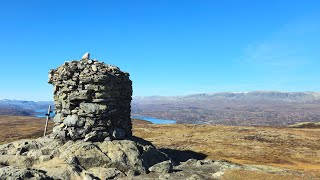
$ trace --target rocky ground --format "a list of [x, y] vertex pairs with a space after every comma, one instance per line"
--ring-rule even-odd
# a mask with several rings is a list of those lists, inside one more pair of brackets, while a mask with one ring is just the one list
[[[0, 141], [4, 143], [0, 148], [0, 158], [1, 166], [0, 177], [17, 175], [15, 179], [23, 179], [34, 176], [34, 179], [63, 179], [67, 178], [80, 179], [162, 179], [283, 179], [320, 179], [320, 139], [319, 134], [320, 129], [252, 127], [195, 125], [155, 125], [142, 121], [134, 120], [133, 132], [135, 136], [146, 139], [146, 141], [136, 138], [129, 140], [97, 143], [83, 142], [62, 142], [50, 139], [24, 140], [16, 141], [18, 138], [42, 136], [40, 132], [45, 122], [28, 119], [27, 121], [20, 120], [18, 125], [10, 127], [8, 132], [8, 125], [13, 124], [8, 120], [19, 119], [18, 117], [0, 117], [0, 134], [6, 134]], [[156, 160], [149, 152], [155, 153], [163, 158]], [[160, 151], [155, 150], [154, 146], [150, 145], [147, 141], [151, 141]], [[122, 149], [119, 151], [112, 151], [115, 149]], [[143, 163], [151, 160], [152, 163]], [[22, 126], [23, 132], [19, 133]], [[10, 143], [14, 139], [16, 142]], [[141, 159], [136, 157], [145, 157]]]
[[302, 177], [303, 174], [294, 171], [290, 171], [283, 169], [264, 166], [241, 165], [222, 160], [203, 160], [189, 159], [185, 162], [180, 162], [176, 157], [185, 155], [183, 151], [175, 151], [175, 156], [169, 157], [165, 151], [158, 151], [151, 143], [139, 138], [134, 137], [130, 139], [100, 142], [70, 141], [65, 142], [49, 138], [44, 138], [21, 140], [6, 144], [0, 146], [0, 179], [78, 179], [92, 180], [97, 179], [170, 179], [174, 180], [179, 179], [186, 179], [190, 180], [203, 179], [221, 179], [226, 171], [231, 170], [237, 170], [268, 173], [280, 175], [294, 175]]
[[[233, 177], [229, 179], [243, 179], [245, 176], [248, 179], [283, 179], [320, 179], [320, 128], [285, 128], [263, 127], [241, 126], [203, 125], [185, 125], [181, 124], [169, 125], [160, 125], [141, 123], [134, 123], [134, 135], [141, 137], [151, 142], [157, 147], [166, 151], [170, 156], [179, 161], [187, 161], [188, 158], [221, 160], [221, 159], [244, 165], [261, 165], [278, 168], [282, 168], [297, 172], [298, 174], [292, 175], [278, 175], [273, 173], [237, 170], [228, 171], [224, 174], [223, 178]], [[184, 156], [175, 157], [175, 151], [184, 152]]]
[[65, 142], [49, 138], [28, 139], [24, 140], [16, 141], [6, 144], [0, 146], [0, 179], [4, 179], [9, 177], [13, 179], [111, 179], [129, 176], [137, 176], [141, 174], [145, 174], [150, 171], [161, 172], [168, 172], [172, 170], [172, 165], [167, 155], [159, 151], [150, 143], [142, 139], [134, 137], [130, 139], [99, 142], [86, 142], [81, 140], [77, 141], [69, 141]]

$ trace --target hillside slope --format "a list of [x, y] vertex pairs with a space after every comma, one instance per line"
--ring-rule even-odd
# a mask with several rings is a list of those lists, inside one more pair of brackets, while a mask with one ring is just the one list
[[36, 115], [38, 110], [45, 111], [48, 107], [48, 105], [51, 105], [53, 108], [53, 102], [49, 101], [41, 101], [37, 102], [33, 101], [17, 100], [0, 99], [0, 115], [20, 116], [32, 116]]
[[143, 125], [134, 125], [134, 134], [154, 143], [159, 148], [174, 149], [199, 152], [204, 154], [210, 159], [223, 159], [242, 164], [270, 165], [280, 167], [301, 171], [313, 177], [320, 178], [320, 129], [304, 129], [261, 127], [240, 126], [194, 125], [179, 124], [173, 125], [164, 125], [147, 124]]
[[[301, 128], [297, 129], [289, 128], [253, 127], [220, 126], [212, 125], [187, 125], [183, 124], [169, 125], [157, 125], [147, 122], [139, 120], [133, 120], [133, 131], [134, 135], [145, 139], [151, 142], [163, 151], [167, 153], [175, 160], [179, 162], [185, 161], [189, 158], [193, 158], [222, 159], [241, 164], [251, 164], [267, 168], [271, 168], [270, 166], [289, 169], [290, 175], [263, 173], [244, 171], [230, 171], [225, 174], [225, 179], [242, 179], [245, 177], [253, 179], [304, 179], [313, 179], [320, 178], [320, 129], [309, 129]], [[36, 138], [42, 136], [44, 124], [44, 119], [28, 117], [6, 116], [0, 116], [0, 142], [10, 142], [19, 139], [32, 137]], [[183, 152], [183, 155], [177, 155], [177, 151]]]

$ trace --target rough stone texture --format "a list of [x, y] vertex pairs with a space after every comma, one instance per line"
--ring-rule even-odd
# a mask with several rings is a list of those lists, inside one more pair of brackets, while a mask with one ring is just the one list
[[109, 65], [93, 60], [83, 58], [82, 60], [66, 62], [61, 66], [56, 69], [50, 70], [49, 75], [49, 83], [54, 85], [54, 91], [55, 115], [54, 120], [55, 124], [51, 137], [66, 140], [86, 139], [86, 141], [100, 141], [114, 139], [120, 139], [132, 136], [132, 126], [130, 116], [131, 108], [132, 84], [128, 73], [122, 71], [117, 67]]
[[48, 176], [47, 176], [45, 172], [38, 170], [31, 169], [25, 168], [18, 168], [9, 166], [7, 167], [0, 168], [0, 179], [16, 179], [21, 180], [25, 179], [44, 180], [50, 180], [53, 179]]
[[99, 142], [86, 142], [82, 140], [75, 141], [71, 140], [64, 142], [58, 139], [46, 138], [41, 138], [34, 140], [22, 140], [7, 144], [0, 145], [0, 179], [8, 179], [9, 176], [13, 179], [105, 179], [142, 180], [167, 179], [171, 180], [200, 179], [222, 179], [225, 172], [229, 170], [241, 170], [261, 172], [266, 172], [274, 174], [286, 174], [291, 172], [287, 170], [273, 167], [252, 165], [242, 165], [236, 164], [226, 161], [202, 160], [191, 159], [185, 162], [182, 162], [173, 167], [168, 156], [157, 150], [150, 142], [137, 138], [133, 137], [125, 140], [118, 140]]
[[172, 164], [171, 161], [166, 161], [156, 164], [149, 168], [149, 171], [153, 172], [162, 173], [169, 173], [171, 172], [173, 167], [172, 168]]
[[41, 179], [45, 178], [52, 179], [80, 179], [88, 177], [103, 179], [109, 179], [127, 176], [143, 175], [149, 172], [148, 169], [152, 166], [169, 160], [167, 155], [157, 150], [151, 143], [141, 139], [133, 137], [125, 140], [118, 140], [99, 142], [86, 142], [82, 140], [75, 141], [71, 140], [64, 142], [58, 139], [46, 138], [41, 138], [34, 140], [22, 140], [0, 146], [0, 178], [10, 176], [22, 179], [33, 179], [31, 178]]

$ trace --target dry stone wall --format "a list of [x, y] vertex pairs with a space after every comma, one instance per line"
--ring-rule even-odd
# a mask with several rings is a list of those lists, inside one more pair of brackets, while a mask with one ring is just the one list
[[56, 69], [50, 70], [48, 82], [54, 86], [54, 91], [55, 115], [54, 120], [55, 124], [51, 137], [60, 139], [69, 140], [83, 139], [86, 141], [99, 141], [115, 139], [120, 139], [132, 136], [132, 127], [130, 115], [131, 110], [132, 88], [132, 84], [128, 73], [122, 71], [117, 67], [93, 60], [89, 59], [81, 59], [83, 60], [66, 62], [61, 66]]

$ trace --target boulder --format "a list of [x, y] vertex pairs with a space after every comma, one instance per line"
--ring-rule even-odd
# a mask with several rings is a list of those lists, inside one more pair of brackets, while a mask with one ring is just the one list
[[[163, 169], [162, 172], [169, 172], [170, 164], [169, 158], [163, 153], [157, 150], [150, 142], [137, 138], [98, 142], [85, 141], [81, 140], [74, 141], [70, 140], [66, 142], [59, 140], [61, 139], [39, 138], [35, 140], [24, 140], [11, 143], [0, 146], [0, 151], [2, 155], [0, 157], [0, 177], [12, 173], [16, 173], [15, 177], [30, 178], [29, 174], [35, 177], [49, 177], [55, 179], [70, 179], [83, 178], [84, 176], [102, 178], [116, 178], [131, 175], [148, 174], [148, 169], [152, 166], [154, 167], [150, 169]], [[31, 170], [25, 168], [31, 168]], [[160, 172], [160, 170], [154, 171]]]
[[172, 168], [173, 168], [171, 161], [167, 160], [169, 161], [164, 161], [154, 165], [149, 168], [149, 171], [153, 172], [162, 173], [168, 173], [172, 172]]
[[54, 179], [50, 177], [45, 174], [47, 173], [40, 170], [24, 168], [18, 168], [10, 166], [8, 166], [6, 167], [0, 168], [0, 179], [15, 179], [22, 180], [22, 179], [47, 180]]
[[102, 180], [113, 179], [117, 179], [126, 176], [125, 174], [115, 168], [108, 168], [98, 167], [94, 167], [96, 168], [91, 168], [87, 170], [87, 173]]

